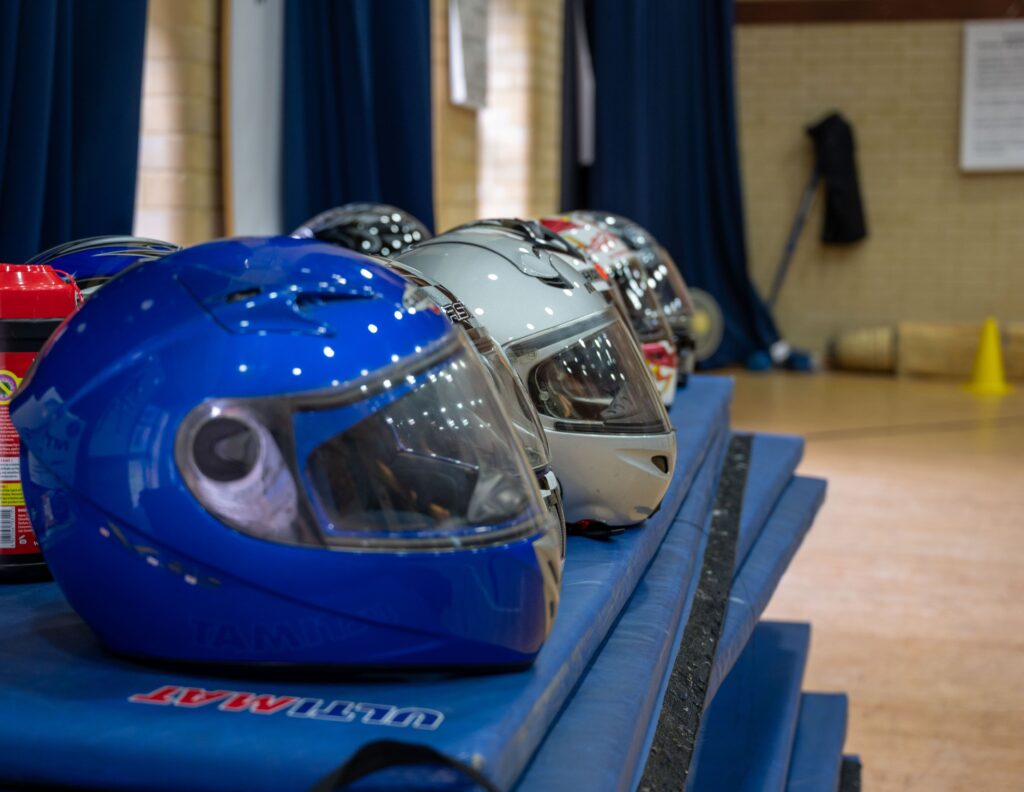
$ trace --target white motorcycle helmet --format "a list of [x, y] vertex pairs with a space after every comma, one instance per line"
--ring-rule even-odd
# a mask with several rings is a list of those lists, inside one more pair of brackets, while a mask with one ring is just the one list
[[564, 242], [532, 221], [494, 220], [473, 222], [421, 244], [399, 257], [400, 262], [445, 285], [502, 346], [525, 384], [539, 415], [550, 445], [552, 462], [562, 487], [566, 522], [596, 521], [612, 527], [633, 524], [648, 518], [659, 506], [671, 480], [676, 458], [675, 432], [650, 377], [644, 373], [644, 361], [623, 318], [570, 263], [575, 254]]
[[462, 327], [480, 356], [521, 442], [534, 472], [546, 506], [560, 526], [559, 553], [564, 563], [565, 551], [565, 519], [562, 504], [561, 490], [550, 459], [550, 448], [538, 414], [522, 382], [503, 351], [477, 319], [453, 293], [435, 280], [407, 265], [397, 261], [378, 259], [383, 265], [397, 272], [420, 289], [424, 297], [438, 306], [453, 324]]
[[648, 278], [636, 253], [617, 235], [595, 223], [586, 213], [575, 212], [560, 216], [543, 218], [540, 222], [548, 229], [556, 232], [576, 247], [599, 267], [610, 274], [622, 295], [627, 317], [637, 336], [653, 379], [666, 407], [673, 404], [678, 385], [679, 365], [675, 337], [667, 320], [664, 309]]

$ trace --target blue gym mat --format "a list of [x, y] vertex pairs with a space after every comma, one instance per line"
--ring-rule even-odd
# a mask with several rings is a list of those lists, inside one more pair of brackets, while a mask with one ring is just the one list
[[[775, 507], [771, 522], [772, 528], [761, 533], [739, 568], [734, 580], [728, 607], [707, 690], [707, 700], [712, 701], [716, 692], [742, 652], [784, 573], [800, 545], [825, 497], [826, 481], [798, 475], [787, 485]], [[815, 505], [808, 509], [810, 503]]]
[[836, 792], [839, 782], [846, 731], [848, 705], [846, 696], [842, 694], [804, 693], [801, 697], [799, 720], [786, 786], [786, 792]]
[[[395, 739], [427, 744], [480, 769], [498, 785], [506, 788], [516, 780], [612, 627], [673, 523], [696, 536], [703, 519], [675, 520], [685, 499], [694, 500], [686, 515], [709, 509], [720, 449], [727, 436], [731, 381], [712, 377], [693, 377], [670, 411], [678, 434], [679, 458], [673, 484], [660, 511], [640, 527], [603, 542], [571, 537], [560, 608], [551, 636], [531, 670], [479, 677], [335, 681], [206, 676], [171, 668], [159, 669], [120, 660], [105, 653], [52, 584], [9, 586], [0, 590], [0, 782], [53, 783], [109, 788], [286, 790], [307, 788], [369, 741]], [[713, 473], [691, 488], [704, 463]]]
[[790, 482], [803, 455], [804, 443], [802, 438], [788, 435], [756, 434], [753, 441], [748, 479], [744, 500], [741, 523], [736, 543], [735, 570], [740, 569], [764, 527], [771, 512], [775, 507], [779, 496]]
[[[638, 783], [653, 734], [666, 684], [684, 629], [697, 577], [695, 560], [701, 558], [710, 516], [705, 512], [699, 547], [695, 546], [690, 535], [673, 527], [618, 623], [522, 777], [518, 787], [521, 791], [575, 789], [633, 789]], [[808, 529], [823, 500], [823, 482], [791, 477], [799, 456], [792, 454], [796, 439], [755, 435], [740, 527], [741, 534], [758, 536], [752, 555], [761, 556], [761, 548], [790, 558]], [[763, 571], [764, 565], [751, 565], [743, 585], [747, 590], [759, 584], [770, 590], [750, 601], [763, 610], [777, 581], [773, 576], [751, 576], [752, 570]], [[718, 474], [702, 468], [701, 477]], [[680, 580], [689, 584], [684, 592]]]
[[705, 716], [698, 743], [698, 749], [688, 788], [694, 792], [716, 792], [721, 789], [737, 792], [782, 792], [785, 788], [800, 708], [802, 680], [810, 643], [810, 625], [796, 623], [762, 622], [755, 630], [741, 656], [715, 697]]

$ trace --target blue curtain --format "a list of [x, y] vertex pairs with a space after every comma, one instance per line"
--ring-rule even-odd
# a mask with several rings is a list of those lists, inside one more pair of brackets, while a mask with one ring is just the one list
[[133, 224], [145, 29], [146, 0], [4, 0], [0, 4], [0, 261], [24, 261], [37, 252], [70, 239], [101, 234], [131, 234]]
[[619, 212], [646, 226], [673, 255], [689, 284], [707, 290], [719, 301], [727, 320], [722, 346], [706, 364], [713, 366], [745, 360], [751, 352], [765, 349], [779, 337], [770, 316], [748, 277], [733, 84], [733, 0], [646, 0], [637, 3], [618, 0], [587, 0], [579, 4], [568, 0], [566, 25], [580, 24], [573, 9], [584, 9], [596, 84], [595, 153], [592, 167], [576, 166], [575, 49], [566, 48], [562, 195], [563, 209], [588, 208]]
[[283, 217], [289, 230], [322, 210], [352, 201], [388, 202], [411, 213], [433, 229], [433, 201], [430, 93], [430, 23], [429, 0], [287, 0], [285, 14]]

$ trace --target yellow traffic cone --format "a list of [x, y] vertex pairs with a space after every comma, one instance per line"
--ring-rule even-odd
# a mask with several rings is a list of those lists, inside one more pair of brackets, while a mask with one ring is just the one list
[[983, 325], [971, 380], [966, 389], [977, 395], [990, 396], [1000, 396], [1010, 393], [1012, 389], [1007, 383], [1004, 371], [1000, 334], [996, 319], [989, 317]]

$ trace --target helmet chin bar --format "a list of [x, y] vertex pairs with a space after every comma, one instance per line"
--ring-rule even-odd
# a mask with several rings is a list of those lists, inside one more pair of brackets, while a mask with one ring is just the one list
[[[609, 526], [637, 525], [655, 512], [671, 482], [676, 458], [676, 440], [674, 431], [646, 436], [620, 436], [605, 434], [584, 435], [557, 431], [552, 428], [548, 431], [553, 464], [562, 486], [563, 506], [567, 524], [588, 520], [603, 522]], [[549, 419], [541, 418], [547, 429]]]

